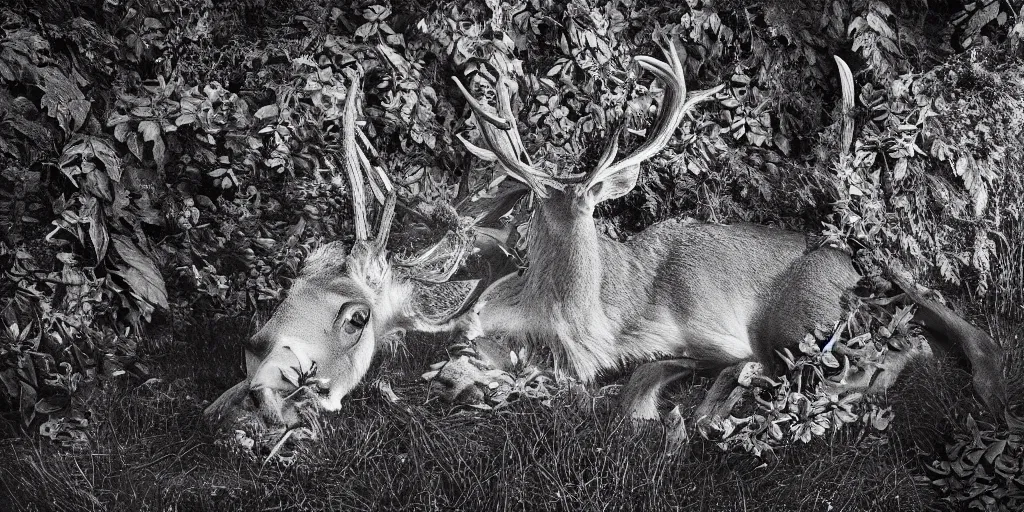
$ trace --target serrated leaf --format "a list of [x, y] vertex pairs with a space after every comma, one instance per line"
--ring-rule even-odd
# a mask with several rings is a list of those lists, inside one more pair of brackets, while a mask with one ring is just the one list
[[44, 92], [40, 102], [41, 107], [46, 110], [49, 116], [57, 119], [58, 123], [67, 134], [73, 133], [80, 125], [77, 120], [84, 121], [89, 109], [90, 103], [86, 100], [84, 95], [72, 81], [54, 65], [35, 68], [35, 85]]

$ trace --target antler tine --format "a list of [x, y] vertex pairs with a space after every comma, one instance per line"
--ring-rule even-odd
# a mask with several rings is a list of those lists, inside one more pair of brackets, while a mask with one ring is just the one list
[[448, 231], [443, 238], [426, 249], [409, 258], [395, 257], [393, 262], [396, 267], [411, 268], [409, 276], [416, 280], [440, 283], [445, 282], [459, 269], [472, 250], [473, 237], [465, 224], [461, 224], [456, 228]]
[[674, 131], [688, 110], [723, 89], [722, 85], [700, 92], [687, 99], [684, 71], [674, 43], [670, 41], [665, 53], [669, 63], [647, 56], [637, 56], [636, 61], [643, 68], [651, 72], [665, 83], [666, 87], [658, 117], [647, 131], [651, 133], [641, 147], [620, 161], [612, 163], [611, 158], [607, 153], [601, 158], [601, 163], [593, 172], [587, 182], [588, 187], [610, 175], [636, 165], [652, 157], [667, 145]]
[[360, 80], [358, 76], [351, 82], [346, 98], [342, 121], [342, 129], [344, 160], [344, 166], [347, 173], [351, 192], [356, 238], [359, 242], [368, 240], [368, 233], [366, 213], [365, 193], [356, 140], [357, 95], [360, 89], [359, 84]]
[[607, 145], [601, 156], [597, 165], [596, 169], [600, 170], [605, 168], [612, 164], [613, 160], [617, 154], [620, 136], [625, 130], [627, 124], [623, 121], [615, 131], [611, 139], [611, 143]]
[[841, 150], [844, 154], [848, 154], [853, 143], [854, 127], [853, 111], [854, 103], [854, 82], [852, 73], [846, 62], [838, 56], [834, 56], [840, 75], [841, 82], [842, 100], [841, 114], [842, 118], [842, 129]]
[[508, 121], [511, 127], [504, 132], [508, 135], [509, 141], [518, 160], [523, 162], [532, 169], [532, 163], [529, 155], [526, 150], [518, 129], [518, 123], [511, 107], [511, 93], [508, 86], [507, 78], [503, 72], [499, 71], [498, 78], [496, 85], [496, 95], [498, 114]]
[[384, 208], [382, 212], [375, 242], [378, 251], [383, 251], [386, 247], [390, 232], [390, 227], [393, 222], [397, 200], [397, 195], [396, 191], [392, 189], [388, 193]]
[[466, 99], [478, 122], [487, 149], [476, 146], [460, 136], [458, 137], [468, 149], [477, 156], [488, 161], [498, 160], [508, 175], [526, 184], [541, 197], [548, 197], [544, 184], [539, 180], [547, 177], [530, 164], [514, 122], [509, 120], [512, 116], [508, 89], [504, 82], [504, 75], [500, 70], [496, 88], [499, 112], [495, 114], [487, 111], [456, 77], [451, 77]]

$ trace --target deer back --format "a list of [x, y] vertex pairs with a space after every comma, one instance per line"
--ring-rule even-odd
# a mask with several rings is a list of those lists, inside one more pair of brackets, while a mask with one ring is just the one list
[[[530, 230], [530, 267], [521, 275], [511, 276], [491, 287], [477, 304], [477, 333], [503, 331], [548, 345], [559, 365], [584, 381], [633, 361], [644, 361], [664, 357], [689, 357], [714, 367], [753, 357], [769, 360], [775, 347], [799, 339], [818, 323], [830, 323], [840, 316], [838, 297], [859, 279], [846, 254], [829, 249], [808, 250], [805, 236], [783, 230], [749, 224], [719, 225], [672, 219], [656, 224], [623, 244], [598, 233], [592, 217], [577, 214], [570, 229], [564, 219], [553, 223], [543, 210], [558, 194], [540, 202]], [[802, 294], [784, 301], [788, 290]]]

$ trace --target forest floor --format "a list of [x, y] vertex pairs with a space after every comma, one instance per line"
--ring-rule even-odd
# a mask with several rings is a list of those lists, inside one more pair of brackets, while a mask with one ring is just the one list
[[[661, 426], [640, 430], [616, 414], [614, 393], [561, 394], [548, 405], [526, 399], [498, 412], [465, 410], [427, 398], [427, 384], [418, 378], [431, 362], [442, 358], [446, 339], [412, 336], [397, 355], [380, 357], [373, 378], [388, 378], [401, 400], [391, 404], [365, 383], [348, 399], [340, 413], [328, 415], [321, 441], [301, 452], [286, 466], [227, 449], [202, 420], [203, 407], [242, 378], [236, 349], [247, 329], [224, 324], [176, 334], [180, 339], [152, 363], [156, 381], [134, 386], [110, 386], [93, 396], [91, 447], [75, 451], [41, 438], [2, 441], [5, 462], [0, 468], [0, 510], [629, 510], [665, 509], [715, 511], [750, 510], [823, 511], [952, 509], [925, 478], [925, 468], [956, 432], [963, 432], [967, 414], [984, 417], [970, 390], [968, 373], [943, 360], [911, 369], [885, 399], [897, 415], [887, 431], [869, 434], [851, 425], [808, 443], [781, 446], [763, 458], [719, 449], [715, 443], [696, 437], [676, 450], [667, 450]], [[677, 389], [675, 399], [692, 409], [707, 389], [708, 378], [696, 378]], [[1010, 360], [1020, 362], [1024, 329], [994, 325], [995, 335], [1011, 348]]]

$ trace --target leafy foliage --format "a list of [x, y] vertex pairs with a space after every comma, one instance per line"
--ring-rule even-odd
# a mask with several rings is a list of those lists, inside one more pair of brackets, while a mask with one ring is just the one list
[[[302, 0], [283, 6], [260, 0], [242, 2], [117, 0], [89, 6], [82, 2], [18, 1], [0, 10], [0, 375], [5, 426], [75, 445], [87, 442], [90, 394], [105, 381], [150, 379], [143, 355], [160, 351], [157, 333], [181, 330], [189, 319], [249, 317], [277, 302], [305, 253], [320, 240], [350, 237], [348, 185], [339, 173], [341, 105], [354, 78], [363, 82], [360, 139], [373, 167], [394, 179], [410, 219], [428, 202], [468, 204], [491, 193], [491, 173], [455, 143], [456, 135], [475, 128], [447, 78], [491, 79], [495, 58], [510, 61], [517, 74], [517, 107], [528, 149], [544, 165], [566, 173], [592, 165], [599, 146], [623, 119], [632, 131], [642, 131], [661, 94], [655, 84], [637, 78], [631, 57], [652, 52], [665, 35], [680, 39], [688, 81], [694, 90], [724, 82], [728, 86], [700, 118], [685, 120], [671, 145], [645, 171], [636, 192], [601, 208], [602, 226], [616, 237], [680, 212], [707, 220], [749, 220], [786, 225], [909, 263], [923, 280], [940, 280], [1019, 319], [1024, 315], [1024, 225], [1019, 199], [1024, 191], [1021, 145], [1024, 81], [1019, 68], [1023, 21], [1007, 2], [985, 1], [920, 9], [917, 2], [847, 0], [638, 2], [631, 0], [415, 2]], [[799, 440], [844, 423], [859, 410], [846, 398], [809, 391], [808, 375], [829, 374], [824, 352], [792, 359], [798, 374], [775, 387], [771, 406], [729, 438], [772, 444], [776, 427]], [[851, 153], [836, 147], [834, 53], [848, 57], [857, 73], [856, 141]], [[379, 186], [371, 179], [369, 191], [380, 199]]]
[[963, 510], [989, 510], [1008, 511], [1017, 510], [1024, 506], [1024, 483], [1022, 479], [1024, 464], [1024, 448], [1020, 434], [1001, 432], [997, 429], [981, 425], [969, 416], [965, 431], [957, 433], [954, 441], [946, 445], [945, 452], [927, 468], [930, 474], [926, 479], [942, 490], [946, 502]]
[[740, 450], [761, 458], [776, 447], [798, 442], [809, 443], [812, 439], [837, 432], [847, 425], [861, 426], [859, 436], [864, 437], [886, 431], [894, 417], [893, 409], [878, 404], [876, 399], [866, 395], [879, 380], [887, 370], [897, 374], [908, 364], [932, 353], [923, 336], [908, 324], [916, 306], [901, 305], [892, 292], [891, 284], [877, 276], [863, 279], [854, 293], [848, 294], [846, 321], [833, 326], [819, 326], [799, 344], [797, 353], [785, 348], [777, 354], [785, 367], [777, 379], [758, 377], [752, 381], [753, 401], [738, 417], [732, 416], [709, 425], [721, 448]]

